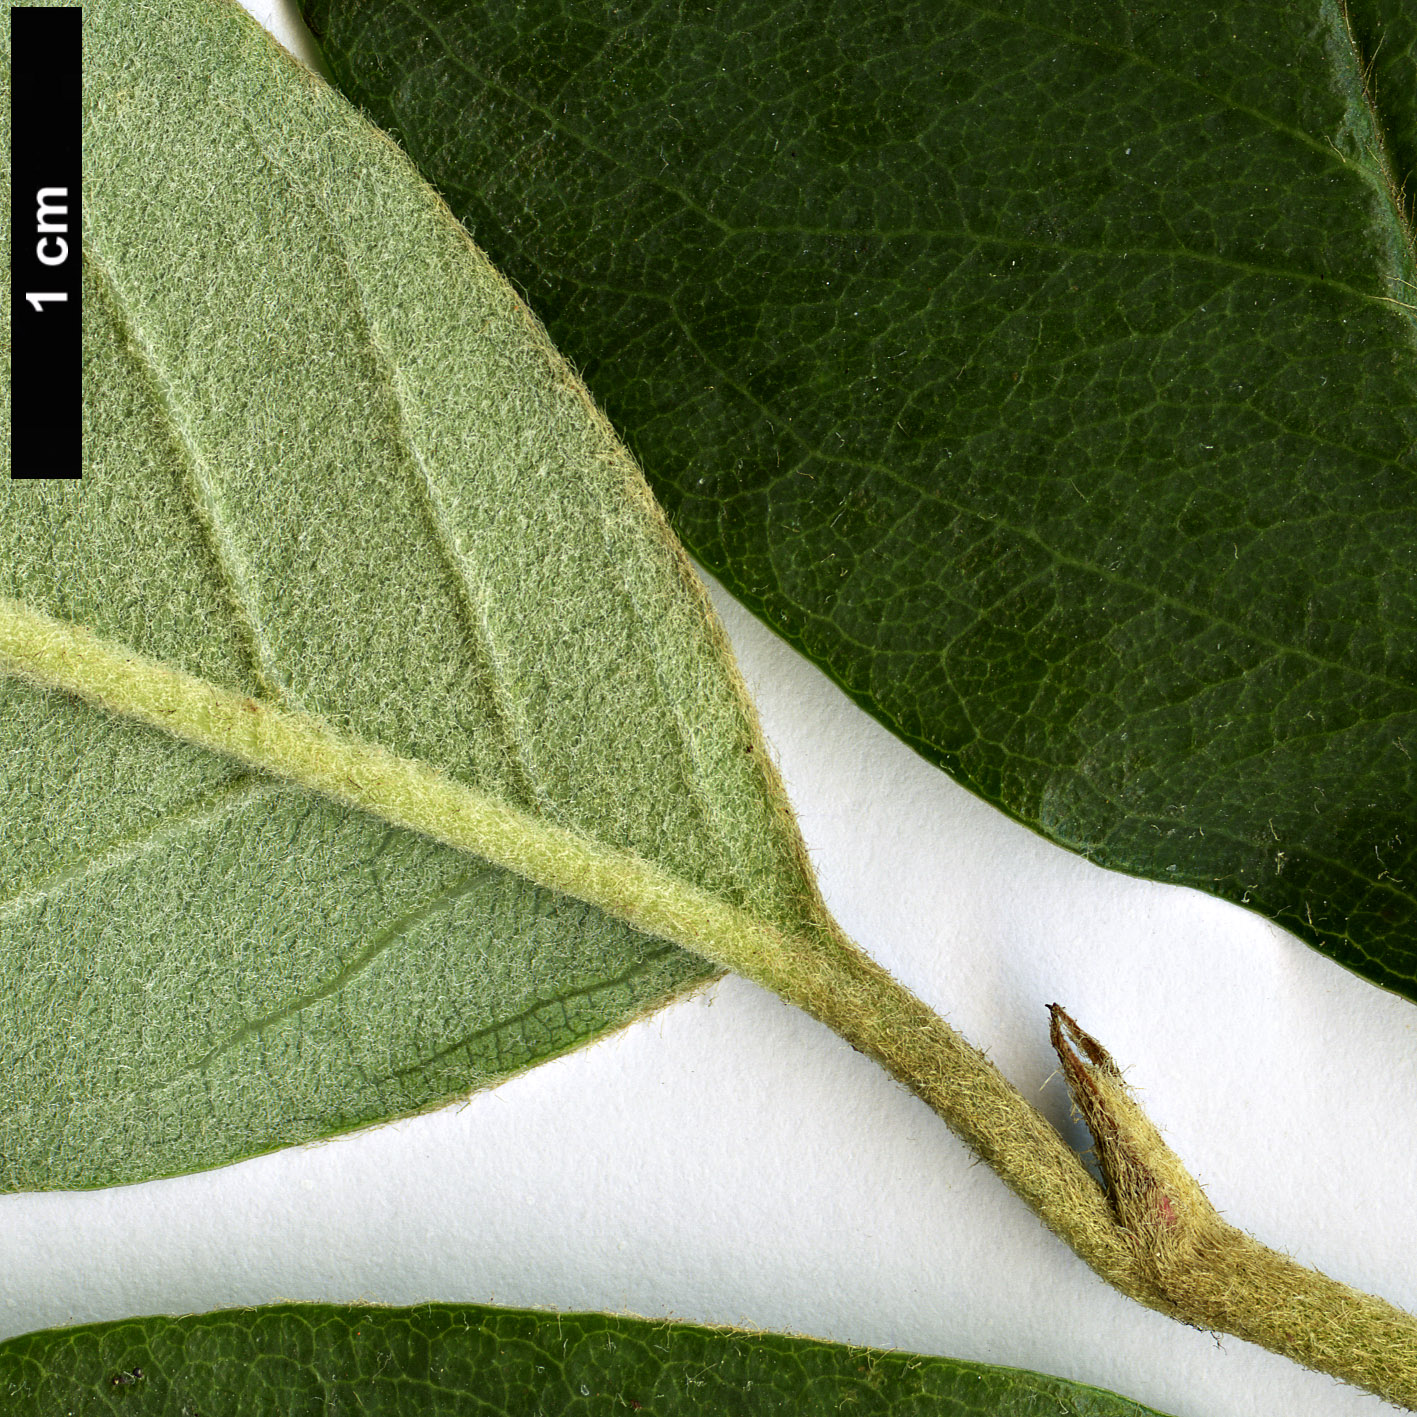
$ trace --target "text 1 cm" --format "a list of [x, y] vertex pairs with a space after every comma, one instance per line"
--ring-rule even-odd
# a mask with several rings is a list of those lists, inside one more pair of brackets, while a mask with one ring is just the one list
[[[70, 254], [67, 240], [68, 192], [67, 187], [43, 187], [37, 191], [36, 252], [38, 260], [47, 267], [60, 267], [66, 262]], [[67, 302], [69, 294], [65, 291], [51, 292], [26, 292], [25, 298], [37, 312], [43, 313], [45, 301]], [[64, 217], [63, 221], [53, 220], [57, 217]], [[64, 199], [61, 205], [58, 199]]]

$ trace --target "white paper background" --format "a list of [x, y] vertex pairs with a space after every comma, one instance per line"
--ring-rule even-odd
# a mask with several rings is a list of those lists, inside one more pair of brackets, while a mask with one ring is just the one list
[[[614, 1037], [439, 1113], [196, 1176], [101, 1192], [0, 1197], [0, 1331], [293, 1299], [409, 1303], [426, 1299], [617, 1311], [748, 1325], [1040, 1369], [1113, 1389], [1180, 1417], [1376, 1417], [1389, 1406], [1236, 1340], [1187, 1329], [1130, 1303], [1105, 1287], [914, 1099], [829, 1031], [756, 987], [732, 978]], [[1104, 873], [1008, 821], [905, 748], [720, 592], [715, 592], [835, 914], [861, 944], [962, 1030], [1081, 1147], [1047, 1043], [1046, 1004], [1058, 1000], [1124, 1064], [1154, 1118], [1229, 1219], [1307, 1263], [1417, 1310], [1417, 1007], [1357, 980], [1260, 918], [1197, 893]], [[298, 50], [288, 19], [271, 27]]]

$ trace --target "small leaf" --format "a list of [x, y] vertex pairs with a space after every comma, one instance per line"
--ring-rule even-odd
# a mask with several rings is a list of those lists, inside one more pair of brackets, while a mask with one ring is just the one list
[[[711, 975], [712, 966], [674, 946], [676, 909], [740, 911], [772, 929], [801, 929], [821, 908], [791, 816], [708, 602], [637, 471], [533, 319], [398, 150], [234, 5], [203, 0], [101, 0], [85, 7], [84, 474], [81, 481], [0, 483], [0, 753], [0, 1188], [96, 1186], [204, 1167], [436, 1105], [620, 1025]], [[460, 819], [436, 840], [407, 829], [410, 806], [436, 799]]]
[[1417, 189], [1417, 18], [1402, 0], [1331, 1], [1292, 6], [895, 3], [683, 6], [652, 0], [602, 9], [458, 0], [305, 0], [338, 82], [400, 139], [541, 316], [637, 453], [687, 545], [745, 602], [903, 738], [1010, 815], [1105, 865], [1247, 903], [1377, 983], [1417, 998], [1417, 272], [1407, 198]]
[[690, 1413], [755, 1414], [939, 1414], [961, 1417], [1156, 1417], [1153, 1410], [1099, 1389], [1027, 1371], [759, 1333], [597, 1314], [564, 1314], [444, 1304], [404, 1309], [283, 1305], [181, 1318], [156, 1317], [35, 1333], [0, 1344], [0, 1391], [36, 1410], [88, 1415], [200, 1412], [205, 1417], [254, 1417], [258, 1414], [356, 1410], [363, 1414], [486, 1414], [491, 1417], [538, 1413], [624, 1414], [664, 1417]]

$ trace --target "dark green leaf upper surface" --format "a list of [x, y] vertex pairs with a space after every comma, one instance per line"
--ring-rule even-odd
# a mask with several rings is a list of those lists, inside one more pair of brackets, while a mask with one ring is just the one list
[[1417, 7], [1408, 0], [1351, 0], [1346, 8], [1353, 42], [1367, 64], [1367, 80], [1385, 150], [1390, 161], [1400, 196], [1404, 201], [1410, 222], [1417, 207], [1417, 94]]
[[637, 452], [684, 540], [732, 590], [906, 740], [1015, 817], [1102, 863], [1156, 879], [1195, 885], [1264, 912], [1372, 980], [1417, 997], [1417, 323], [1411, 231], [1398, 196], [1414, 151], [1412, 7], [1397, 0], [1362, 0], [1350, 23], [1335, 2], [1126, 7], [1097, 3], [683, 4], [666, 0], [570, 7], [548, 0], [307, 0], [307, 14], [342, 85], [401, 140], [538, 312]]
[[1152, 1410], [1107, 1392], [1031, 1372], [763, 1334], [595, 1314], [563, 1314], [445, 1305], [390, 1309], [286, 1305], [176, 1319], [159, 1317], [31, 1334], [0, 1345], [0, 1402], [5, 1412], [87, 1414], [200, 1414], [204, 1417], [275, 1417], [279, 1414], [357, 1412], [372, 1417], [441, 1417], [475, 1412], [490, 1417], [643, 1413], [647, 1417], [708, 1413], [739, 1417], [789, 1413], [809, 1417], [847, 1411], [863, 1417], [1154, 1417]]

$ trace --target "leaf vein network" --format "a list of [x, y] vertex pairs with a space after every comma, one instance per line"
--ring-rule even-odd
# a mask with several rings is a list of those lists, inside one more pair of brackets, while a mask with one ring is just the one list
[[554, 817], [554, 811], [541, 786], [525, 735], [518, 731], [508, 681], [477, 590], [455, 545], [433, 478], [412, 431], [405, 400], [400, 390], [397, 365], [384, 349], [366, 299], [364, 286], [353, 268], [348, 247], [324, 203], [265, 148], [246, 114], [229, 109], [246, 132], [254, 149], [291, 189], [298, 191], [320, 215], [333, 245], [339, 252], [344, 276], [364, 328], [365, 342], [389, 401], [397, 442], [407, 451], [416, 517], [422, 521], [451, 585], [468, 634], [468, 642], [480, 661], [491, 687], [492, 722], [506, 750], [507, 761], [518, 781], [518, 797]]
[[[1130, 257], [1133, 252], [1070, 246], [1060, 242], [1033, 241], [1023, 237], [942, 228], [914, 227], [865, 231], [847, 228], [807, 227], [798, 224], [738, 226], [713, 213], [681, 187], [633, 166], [620, 154], [591, 138], [551, 109], [477, 70], [414, 0], [398, 0], [434, 36], [451, 62], [483, 85], [538, 115], [554, 129], [619, 169], [674, 198], [726, 236], [745, 234], [821, 235], [830, 237], [891, 239], [922, 235], [998, 243], [1016, 247], [1093, 257]], [[1112, 53], [1205, 94], [1297, 140], [1348, 171], [1349, 163], [1332, 147], [1262, 112], [1154, 63], [1132, 51], [1043, 26], [978, 5], [968, 5], [980, 14], [1021, 24], [1056, 37]], [[1363, 302], [1392, 305], [1391, 298], [1360, 290], [1336, 278], [1237, 260], [1217, 253], [1170, 248], [1139, 253], [1174, 260], [1187, 260], [1229, 268], [1248, 274], [1268, 275], [1334, 289]]]
[[276, 658], [268, 639], [250, 585], [251, 576], [242, 556], [223, 523], [216, 492], [204, 473], [205, 461], [194, 438], [179, 415], [172, 384], [161, 369], [154, 349], [139, 327], [130, 303], [98, 254], [91, 230], [83, 238], [83, 260], [94, 270], [118, 326], [128, 334], [127, 343], [147, 381], [179, 454], [183, 472], [182, 483], [191, 511], [215, 565], [226, 586], [229, 601], [240, 621], [248, 647], [252, 672], [267, 698], [274, 702], [290, 698], [288, 686], [279, 674]]
[[1104, 581], [1137, 591], [1144, 597], [1201, 618], [1238, 636], [1282, 653], [1295, 655], [1328, 668], [1337, 668], [1411, 694], [1413, 685], [1369, 668], [1329, 659], [1303, 646], [1284, 643], [1156, 587], [1057, 548], [1032, 529], [1023, 527], [999, 513], [984, 511], [946, 495], [938, 489], [920, 486], [899, 470], [883, 462], [840, 453], [828, 453], [795, 428], [791, 419], [782, 417], [749, 390], [703, 347], [675, 308], [675, 316], [698, 354], [743, 398], [754, 405], [766, 418], [781, 420], [790, 435], [809, 456], [879, 474], [921, 497], [1004, 530], [1050, 556], [1056, 563], [1087, 572]]
[[640, 959], [619, 974], [548, 998], [535, 1000], [520, 1011], [444, 1045], [425, 1058], [391, 1072], [391, 1078], [400, 1079], [427, 1068], [460, 1051], [468, 1050], [478, 1043], [534, 1018], [549, 1007], [559, 1008], [564, 1016], [567, 1003], [593, 997], [623, 984], [628, 984], [638, 976], [649, 973], [655, 964], [675, 951], [676, 947], [666, 944], [660, 949], [645, 953]]
[[240, 772], [226, 783], [159, 818], [146, 827], [107, 842], [0, 901], [0, 916], [16, 913], [150, 851], [236, 811], [255, 797], [278, 790], [275, 782], [252, 773]]
[[367, 971], [392, 946], [431, 917], [447, 909], [498, 872], [490, 863], [475, 863], [475, 868], [416, 907], [401, 914], [379, 931], [324, 983], [294, 996], [286, 1003], [240, 1025], [196, 1060], [165, 1081], [168, 1086], [184, 1077], [206, 1072], [217, 1059], [251, 1038], [260, 1039], [271, 1028], [332, 997]]

